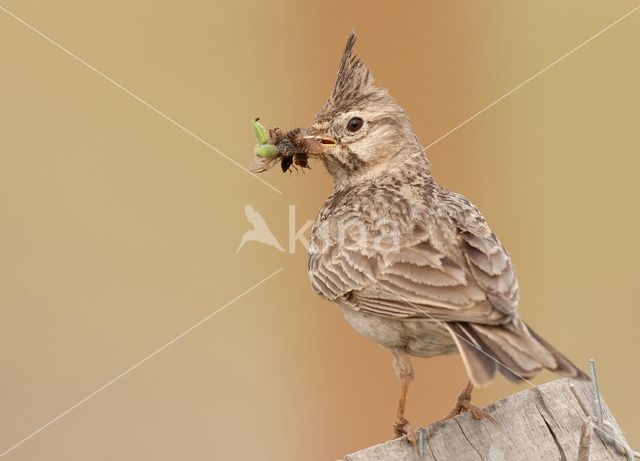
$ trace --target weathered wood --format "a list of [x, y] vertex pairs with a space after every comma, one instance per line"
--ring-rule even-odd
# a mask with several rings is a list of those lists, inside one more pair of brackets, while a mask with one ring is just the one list
[[[477, 422], [468, 412], [447, 421], [435, 423], [421, 430], [420, 439], [424, 439], [423, 448], [423, 461], [526, 461], [555, 460], [568, 461], [587, 460], [628, 461], [624, 449], [609, 442], [596, 431], [590, 435], [591, 418], [595, 418], [593, 406], [593, 389], [590, 383], [561, 379], [530, 390], [520, 392], [490, 405], [484, 409], [497, 420], [497, 425], [486, 419]], [[417, 459], [415, 448], [403, 437], [347, 455], [343, 461], [393, 461]], [[607, 406], [603, 404], [604, 418], [616, 431], [615, 437], [622, 439], [622, 434]]]

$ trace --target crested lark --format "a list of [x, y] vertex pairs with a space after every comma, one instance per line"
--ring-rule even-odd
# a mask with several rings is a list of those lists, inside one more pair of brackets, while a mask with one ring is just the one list
[[396, 436], [409, 431], [404, 411], [407, 388], [414, 374], [408, 356], [429, 357], [459, 351], [470, 380], [449, 417], [467, 409], [480, 418], [484, 413], [469, 404], [472, 386], [483, 386], [490, 382], [497, 372], [514, 381], [530, 378], [545, 368], [575, 378], [586, 378], [585, 374], [526, 325], [518, 313], [518, 282], [509, 256], [476, 207], [462, 195], [445, 189], [432, 178], [430, 165], [404, 111], [384, 89], [374, 85], [371, 73], [361, 60], [352, 53], [356, 38], [352, 32], [347, 42], [331, 97], [303, 133], [317, 144], [314, 149], [304, 148], [312, 155], [320, 158], [333, 179], [335, 191], [322, 208], [313, 227], [309, 249], [309, 273], [312, 286], [323, 297], [337, 304], [346, 319], [357, 332], [388, 349], [402, 390], [394, 425]]

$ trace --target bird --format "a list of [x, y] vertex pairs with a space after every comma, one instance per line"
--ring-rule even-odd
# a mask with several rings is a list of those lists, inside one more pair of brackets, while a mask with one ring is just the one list
[[447, 419], [467, 410], [478, 419], [489, 415], [470, 403], [473, 388], [486, 386], [499, 374], [514, 382], [528, 380], [544, 369], [577, 379], [588, 379], [587, 375], [526, 324], [518, 311], [519, 285], [510, 256], [477, 207], [462, 195], [440, 185], [433, 177], [430, 162], [421, 146], [407, 114], [386, 89], [375, 84], [370, 69], [353, 51], [357, 38], [353, 30], [347, 40], [331, 95], [303, 133], [321, 147], [310, 153], [321, 161], [333, 180], [334, 190], [322, 207], [313, 225], [308, 248], [308, 270], [311, 286], [322, 297], [336, 304], [346, 320], [358, 333], [389, 350], [396, 375], [400, 383], [400, 397], [393, 423], [395, 437], [410, 434], [411, 428], [404, 415], [408, 389], [414, 375], [410, 357], [428, 357], [459, 353], [469, 378]]
[[242, 237], [239, 245], [236, 251], [236, 255], [247, 241], [255, 241], [274, 247], [283, 253], [285, 251], [271, 231], [264, 219], [257, 211], [255, 211], [252, 205], [248, 204], [244, 208], [245, 215], [247, 220], [254, 228], [244, 233]]

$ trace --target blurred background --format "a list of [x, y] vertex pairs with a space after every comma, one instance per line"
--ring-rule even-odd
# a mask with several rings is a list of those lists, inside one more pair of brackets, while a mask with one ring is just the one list
[[[317, 297], [308, 283], [305, 250], [299, 242], [288, 252], [290, 206], [295, 206], [295, 230], [314, 218], [333, 186], [319, 163], [304, 174], [280, 174], [277, 168], [261, 176], [278, 194], [0, 9], [0, 52], [3, 60], [0, 95], [0, 453], [5, 451], [278, 269], [283, 270], [7, 454], [6, 460], [217, 459], [292, 459], [331, 460], [389, 438], [399, 389], [386, 351], [353, 333], [334, 306]], [[4, 0], [1, 5], [243, 166], [250, 161], [254, 140], [249, 121], [259, 115], [267, 126], [290, 128], [308, 123], [329, 95], [346, 36], [353, 26], [359, 34], [358, 50], [377, 78], [406, 109], [424, 146], [435, 140], [634, 8], [634, 2], [418, 2], [397, 6], [331, 1], [304, 5], [298, 2], [111, 2]], [[640, 12], [636, 12], [426, 151], [439, 181], [475, 201], [512, 255], [520, 277], [522, 314], [537, 331], [585, 368], [590, 357], [597, 359], [602, 392], [635, 449], [640, 447], [638, 380], [637, 293], [640, 220], [639, 196]], [[416, 378], [409, 395], [408, 417], [415, 426], [425, 425], [447, 414], [466, 378], [458, 356], [414, 361]], [[247, 203], [263, 216], [287, 252], [253, 242], [236, 251], [242, 234], [250, 228], [243, 211]], [[526, 388], [499, 380], [474, 395], [480, 405]], [[545, 373], [535, 383], [554, 379]]]

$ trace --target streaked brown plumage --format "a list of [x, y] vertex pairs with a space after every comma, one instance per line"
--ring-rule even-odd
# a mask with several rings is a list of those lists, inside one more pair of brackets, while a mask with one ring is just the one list
[[518, 312], [518, 282], [509, 256], [477, 208], [464, 197], [441, 186], [432, 179], [430, 164], [423, 152], [406, 114], [384, 89], [373, 85], [371, 73], [360, 59], [351, 53], [356, 39], [353, 33], [348, 40], [332, 95], [305, 133], [322, 141], [324, 148], [320, 158], [333, 178], [335, 191], [322, 208], [314, 224], [309, 246], [309, 274], [313, 288], [323, 297], [337, 304], [348, 322], [362, 335], [391, 350], [396, 371], [403, 384], [403, 393], [394, 427], [398, 434], [405, 433], [404, 400], [412, 374], [408, 355], [423, 357], [460, 352], [471, 382], [477, 386], [487, 385], [498, 371], [511, 380], [530, 378], [545, 368], [578, 379], [586, 376], [565, 357], [534, 333], [521, 319]]

